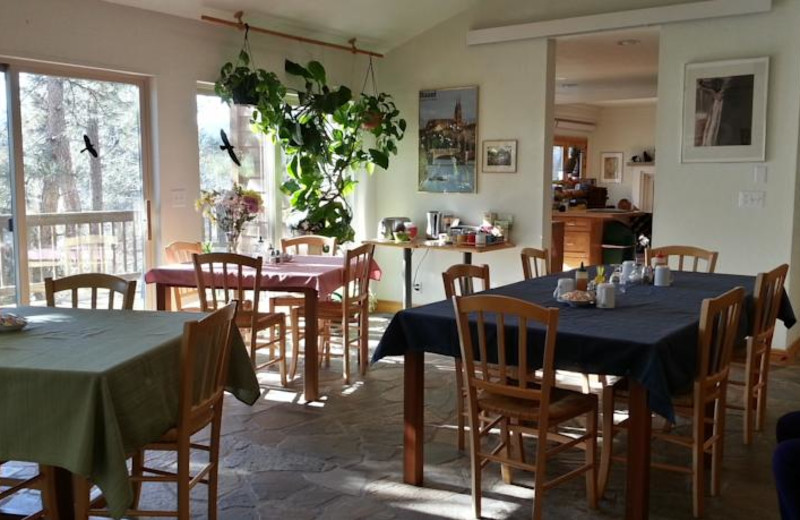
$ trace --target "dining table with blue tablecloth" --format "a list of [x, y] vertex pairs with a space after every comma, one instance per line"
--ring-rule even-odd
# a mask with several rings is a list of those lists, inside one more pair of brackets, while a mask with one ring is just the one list
[[[670, 396], [691, 387], [696, 372], [698, 327], [702, 300], [718, 296], [736, 286], [743, 286], [747, 293], [745, 310], [741, 322], [740, 336], [743, 341], [752, 318], [755, 277], [739, 275], [675, 272], [671, 286], [629, 285], [617, 296], [615, 309], [601, 309], [594, 306], [574, 307], [558, 302], [553, 295], [558, 278], [572, 276], [568, 273], [542, 277], [491, 289], [486, 293], [513, 297], [560, 310], [554, 362], [555, 368], [590, 374], [625, 376], [630, 380], [630, 439], [628, 453], [628, 518], [646, 518], [649, 465], [650, 413], [654, 412], [670, 420], [675, 419]], [[405, 421], [404, 444], [404, 478], [407, 483], [422, 485], [424, 353], [433, 353], [456, 358], [461, 357], [453, 303], [445, 300], [398, 312], [388, 326], [373, 356], [373, 362], [388, 356], [405, 356], [404, 377], [404, 407]], [[541, 362], [543, 330], [539, 324], [529, 325], [529, 368], [536, 369]], [[788, 329], [796, 322], [790, 300], [784, 295], [778, 317]]]

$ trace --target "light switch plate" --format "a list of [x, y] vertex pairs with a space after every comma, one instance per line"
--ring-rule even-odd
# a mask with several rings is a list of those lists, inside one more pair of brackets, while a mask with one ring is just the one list
[[739, 191], [738, 206], [741, 208], [763, 208], [765, 205], [765, 200], [766, 192], [762, 191]]
[[181, 208], [186, 207], [187, 202], [186, 189], [172, 189], [171, 192], [171, 204], [173, 208]]
[[759, 164], [754, 167], [754, 172], [753, 182], [756, 184], [767, 184], [767, 165]]

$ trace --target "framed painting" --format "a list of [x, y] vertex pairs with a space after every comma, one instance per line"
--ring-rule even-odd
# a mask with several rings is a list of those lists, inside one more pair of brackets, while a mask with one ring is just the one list
[[429, 90], [421, 90], [419, 96], [419, 153], [418, 190], [422, 192], [449, 193], [475, 193], [477, 189], [476, 182], [476, 165], [478, 110], [478, 86]]
[[622, 180], [622, 171], [624, 154], [621, 152], [605, 152], [601, 154], [601, 160], [600, 164], [601, 170], [600, 181], [606, 183], [620, 183]]
[[517, 169], [516, 162], [517, 140], [483, 140], [482, 159], [482, 171], [489, 173], [515, 173]]
[[766, 121], [769, 57], [761, 58], [687, 64], [685, 68], [681, 159], [683, 163], [702, 162], [756, 162], [765, 161]]

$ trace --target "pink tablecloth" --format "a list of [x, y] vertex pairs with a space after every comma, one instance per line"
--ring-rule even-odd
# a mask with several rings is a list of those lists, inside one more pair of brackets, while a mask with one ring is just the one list
[[[265, 264], [262, 269], [262, 288], [266, 290], [285, 291], [300, 288], [313, 288], [318, 292], [321, 299], [325, 298], [342, 285], [344, 272], [343, 265], [344, 257], [306, 256], [294, 256], [290, 262], [275, 264]], [[190, 262], [183, 264], [170, 264], [150, 269], [145, 275], [145, 282], [162, 284], [174, 287], [196, 287], [194, 267]], [[374, 260], [371, 267], [370, 278], [374, 280], [380, 280], [382, 272]]]

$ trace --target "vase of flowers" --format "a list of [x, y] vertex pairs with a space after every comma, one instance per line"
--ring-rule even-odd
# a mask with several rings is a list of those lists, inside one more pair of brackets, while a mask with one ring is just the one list
[[263, 201], [259, 193], [252, 190], [245, 189], [240, 185], [235, 183], [230, 190], [223, 191], [215, 190], [201, 191], [201, 196], [196, 202], [196, 208], [220, 228], [226, 237], [228, 252], [237, 253], [242, 232], [246, 223], [255, 219], [259, 212], [263, 210]]

